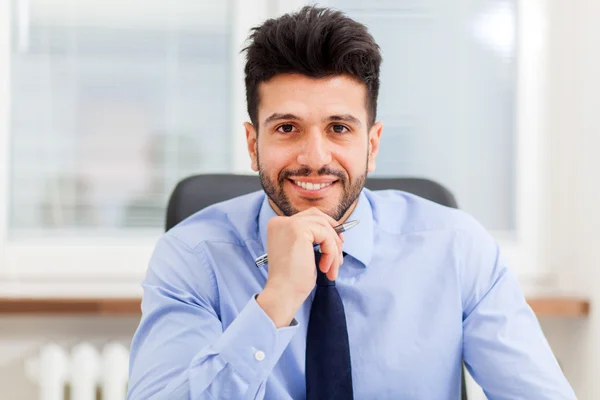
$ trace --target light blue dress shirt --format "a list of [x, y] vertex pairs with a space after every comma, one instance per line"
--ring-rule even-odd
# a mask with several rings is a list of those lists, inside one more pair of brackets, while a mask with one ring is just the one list
[[[522, 294], [516, 280], [499, 255], [498, 245], [474, 219], [461, 211], [448, 208], [406, 193], [395, 191], [374, 192], [364, 189], [350, 219], [360, 219], [360, 224], [344, 234], [346, 257], [335, 282], [345, 306], [351, 355], [355, 399], [459, 399], [462, 360], [490, 399], [575, 399], [575, 395], [563, 375], [533, 313]], [[258, 269], [253, 260], [265, 252], [267, 223], [275, 214], [261, 190], [202, 210], [166, 233], [157, 243], [143, 286], [142, 318], [131, 345], [129, 400], [168, 399], [275, 399], [305, 399], [305, 354], [307, 325], [314, 291], [297, 313], [291, 326], [278, 329], [254, 299], [265, 285], [269, 266]]]

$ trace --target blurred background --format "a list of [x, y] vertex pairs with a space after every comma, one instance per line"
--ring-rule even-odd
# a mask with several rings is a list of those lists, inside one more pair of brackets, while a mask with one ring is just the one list
[[[268, 18], [301, 8], [307, 2], [292, 0], [118, 0], [0, 0], [0, 388], [0, 399], [121, 400], [126, 382], [128, 345], [137, 324], [141, 282], [154, 244], [163, 231], [167, 200], [177, 181], [192, 174], [222, 172], [251, 173], [242, 123], [247, 120], [241, 50], [250, 28]], [[593, 307], [600, 298], [600, 273], [596, 249], [600, 242], [600, 159], [597, 155], [600, 142], [600, 27], [600, 2], [591, 0], [323, 0], [318, 5], [336, 7], [369, 26], [383, 53], [378, 119], [385, 123], [376, 176], [420, 176], [438, 181], [454, 192], [460, 207], [475, 216], [497, 238], [520, 282], [566, 375], [581, 399], [600, 399], [596, 372], [600, 367], [600, 312]], [[475, 383], [469, 380], [470, 399], [485, 399]]]

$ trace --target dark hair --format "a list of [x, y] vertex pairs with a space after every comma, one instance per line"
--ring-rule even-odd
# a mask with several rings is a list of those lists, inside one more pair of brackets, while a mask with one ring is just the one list
[[300, 11], [265, 21], [262, 25], [253, 28], [249, 37], [250, 44], [241, 51], [246, 51], [245, 79], [248, 113], [253, 124], [258, 130], [259, 83], [267, 81], [279, 73], [296, 73], [315, 78], [320, 78], [337, 75], [347, 75], [365, 84], [367, 89], [366, 105], [368, 112], [369, 126], [375, 122], [379, 84], [379, 73], [382, 60], [380, 49], [365, 25], [353, 20], [340, 11], [312, 6], [305, 6]]

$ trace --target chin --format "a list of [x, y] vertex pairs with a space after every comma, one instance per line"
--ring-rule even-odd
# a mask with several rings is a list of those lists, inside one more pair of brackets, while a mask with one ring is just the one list
[[316, 207], [323, 210], [328, 209], [334, 208], [339, 200], [336, 195], [335, 198], [331, 198], [335, 196], [326, 196], [328, 197], [313, 198], [301, 197], [297, 197], [292, 200], [292, 204], [295, 208], [300, 209], [306, 209], [312, 207]]
[[336, 208], [336, 202], [328, 201], [324, 199], [316, 200], [305, 200], [300, 203], [292, 204], [293, 207], [300, 212], [306, 210], [310, 208], [315, 207], [326, 214], [332, 216], [335, 214]]

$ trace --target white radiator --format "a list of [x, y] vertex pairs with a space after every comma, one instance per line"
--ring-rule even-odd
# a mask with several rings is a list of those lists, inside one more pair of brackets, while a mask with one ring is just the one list
[[30, 379], [38, 385], [39, 391], [38, 400], [125, 400], [128, 375], [128, 363], [129, 353], [127, 348], [121, 344], [113, 343], [106, 344], [99, 348], [90, 343], [84, 342], [78, 344], [71, 348], [66, 348], [57, 344], [50, 343], [42, 346], [38, 354], [26, 362], [26, 372]]

